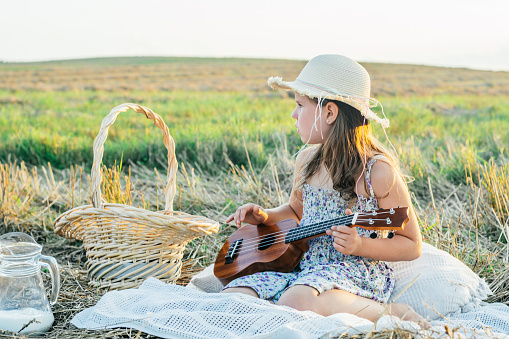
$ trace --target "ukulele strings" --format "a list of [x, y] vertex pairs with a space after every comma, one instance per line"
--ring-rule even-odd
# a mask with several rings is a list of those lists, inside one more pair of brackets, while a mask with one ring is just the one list
[[[325, 229], [329, 229], [329, 227], [341, 222], [348, 221], [348, 219], [353, 219], [353, 215], [346, 216], [340, 217], [339, 218], [317, 223], [302, 227], [303, 230], [298, 230], [299, 228], [295, 228], [288, 230], [284, 230], [276, 232], [266, 234], [266, 235], [249, 238], [248, 241], [244, 242], [241, 247], [242, 251], [250, 250], [255, 248], [260, 247], [271, 242], [271, 239], [266, 239], [272, 236], [275, 238], [280, 235], [286, 235], [292, 230], [297, 229], [298, 231], [295, 234], [300, 236], [307, 233], [311, 235], [317, 235], [315, 234], [310, 234], [314, 231]], [[359, 217], [374, 216], [371, 212], [367, 214], [359, 214], [357, 220], [360, 220]], [[273, 244], [277, 244], [285, 241], [287, 239], [283, 238], [282, 240], [274, 241]], [[388, 219], [370, 218], [371, 220], [376, 221], [383, 221]], [[381, 212], [376, 214], [378, 216], [382, 214], [391, 213], [389, 212]], [[265, 238], [259, 242], [256, 240], [261, 238]], [[361, 219], [364, 220], [369, 220], [367, 219]]]
[[[266, 235], [264, 239], [259, 242], [253, 241], [247, 241], [234, 253], [238, 253], [241, 249], [243, 252], [262, 247], [267, 244], [272, 244], [271, 245], [282, 243], [286, 241], [286, 237], [276, 241], [277, 237], [281, 235], [285, 236], [292, 230], [283, 230], [285, 231], [276, 232]], [[323, 232], [319, 232], [315, 234], [310, 234], [313, 232], [309, 232], [306, 226], [307, 231], [305, 232], [301, 231], [302, 234], [307, 233], [311, 236], [318, 234]], [[274, 235], [274, 242], [271, 242], [272, 239], [266, 239], [267, 237], [273, 235]], [[382, 221], [387, 219], [372, 219]], [[256, 237], [251, 239], [261, 238], [263, 237]], [[319, 230], [324, 228], [320, 227]], [[326, 229], [330, 229], [327, 226]], [[309, 237], [307, 236], [302, 238]], [[315, 230], [317, 229], [312, 229]]]
[[[273, 236], [275, 237], [282, 234], [287, 235], [291, 230], [295, 230], [298, 228], [294, 228], [287, 230], [282, 230], [277, 232], [269, 233], [265, 235], [251, 238], [248, 238], [246, 242], [243, 242], [243, 249], [249, 249], [248, 245], [254, 245], [254, 247], [259, 247], [257, 246], [262, 245], [266, 238]], [[301, 227], [307, 231], [307, 232], [312, 231], [319, 229], [323, 226], [328, 226], [332, 224], [347, 221], [348, 219], [352, 219], [352, 217], [345, 216], [339, 218], [323, 222], [313, 224], [306, 226]], [[265, 238], [259, 242], [256, 240], [263, 238]], [[301, 233], [305, 230], [299, 230], [299, 233]], [[270, 240], [266, 241], [270, 243]]]
[[[337, 223], [342, 223], [340, 222], [348, 221], [348, 219], [353, 219], [353, 215], [349, 215], [347, 216], [343, 216], [336, 219], [329, 220], [308, 225], [309, 226], [303, 226], [302, 229], [298, 228], [293, 228], [294, 230], [297, 229], [297, 234], [302, 235], [311, 231], [315, 231], [325, 226], [328, 230], [328, 226], [332, 226]], [[284, 230], [272, 233], [261, 236], [250, 238], [242, 244], [245, 245], [258, 244], [257, 239], [270, 237], [271, 236], [275, 236], [285, 232], [287, 233], [292, 230]], [[359, 219], [359, 217], [370, 216], [374, 214], [370, 213], [368, 214], [359, 214], [357, 220], [368, 220], [366, 219]], [[376, 214], [377, 216], [382, 214], [391, 213], [389, 212], [381, 212]], [[371, 218], [372, 220], [381, 221], [387, 219], [375, 219]]]
[[[234, 252], [237, 253], [241, 250], [245, 252], [260, 247], [262, 247], [267, 244], [271, 244], [271, 246], [275, 244], [278, 244], [286, 241], [286, 237], [283, 237], [282, 239], [275, 241], [271, 243], [271, 239], [264, 239], [262, 240], [258, 243], [251, 241], [244, 243], [248, 246], [241, 246], [238, 251]], [[282, 235], [287, 235], [287, 232], [288, 234], [290, 230], [284, 230], [286, 231], [277, 232], [277, 233], [281, 233], [276, 236], [273, 237], [277, 239], [277, 236]], [[323, 232], [318, 232], [318, 233], [308, 235], [310, 236], [318, 234]], [[381, 220], [387, 220], [385, 219], [378, 219]], [[304, 232], [307, 233], [312, 233], [310, 232]], [[280, 234], [283, 233], [286, 232], [285, 234]]]

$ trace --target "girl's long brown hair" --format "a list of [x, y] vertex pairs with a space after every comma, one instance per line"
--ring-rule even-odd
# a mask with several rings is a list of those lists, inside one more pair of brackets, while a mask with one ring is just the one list
[[[389, 161], [396, 171], [401, 174], [396, 157], [391, 154], [388, 149], [373, 136], [371, 127], [368, 120], [355, 108], [342, 102], [333, 100], [323, 100], [322, 107], [331, 102], [337, 105], [338, 109], [338, 114], [330, 134], [325, 143], [318, 146], [315, 152], [310, 155], [310, 158], [306, 165], [302, 167], [302, 172], [299, 176], [297, 187], [301, 189], [303, 184], [307, 182], [312, 176], [316, 174], [323, 164], [326, 168], [332, 180], [334, 189], [342, 193], [348, 200], [352, 201], [357, 198], [355, 188], [358, 176], [362, 173], [367, 161], [377, 154], [381, 154], [387, 157]], [[365, 180], [364, 180], [366, 191], [369, 192]], [[317, 100], [313, 99], [317, 104]]]

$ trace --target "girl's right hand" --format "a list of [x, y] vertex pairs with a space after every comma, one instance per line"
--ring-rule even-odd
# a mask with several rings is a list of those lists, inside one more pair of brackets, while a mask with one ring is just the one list
[[268, 219], [268, 215], [263, 209], [263, 208], [258, 205], [252, 203], [248, 203], [238, 208], [235, 213], [231, 215], [226, 219], [225, 224], [233, 220], [238, 228], [240, 228], [243, 221], [247, 223], [256, 225], [260, 224], [264, 222]]

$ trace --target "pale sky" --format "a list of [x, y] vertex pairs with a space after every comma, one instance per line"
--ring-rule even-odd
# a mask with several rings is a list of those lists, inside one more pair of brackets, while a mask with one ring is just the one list
[[381, 62], [418, 64], [509, 71], [509, 0], [425, 0], [352, 0], [348, 1], [332, 0], [176, 0], [92, 0], [84, 1], [62, 0], [0, 0], [0, 61], [37, 61], [112, 56], [173, 56], [283, 58], [307, 60], [318, 54], [333, 53], [346, 55], [360, 62]]

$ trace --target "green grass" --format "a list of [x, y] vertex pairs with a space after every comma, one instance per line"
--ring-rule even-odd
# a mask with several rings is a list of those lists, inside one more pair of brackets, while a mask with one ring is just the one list
[[[295, 132], [294, 120], [289, 116], [295, 105], [291, 97], [275, 93], [271, 96], [240, 92], [194, 91], [139, 91], [111, 92], [91, 91], [45, 92], [14, 92], [0, 91], [0, 160], [17, 159], [38, 167], [49, 162], [56, 168], [67, 168], [75, 163], [90, 167], [93, 159], [92, 146], [102, 120], [113, 106], [126, 102], [133, 102], [149, 107], [162, 116], [175, 140], [178, 160], [188, 162], [207, 171], [215, 171], [228, 168], [224, 153], [237, 165], [247, 165], [246, 147], [254, 167], [262, 167], [284, 137], [289, 151], [295, 153], [302, 144]], [[445, 96], [379, 97], [392, 124], [387, 133], [401, 157], [402, 162], [415, 178], [442, 175], [455, 182], [465, 180], [465, 165], [507, 158], [509, 141], [509, 103], [506, 97]], [[105, 144], [104, 163], [110, 164], [119, 159], [161, 168], [165, 162], [165, 153], [161, 133], [151, 122], [132, 110], [121, 114], [111, 127]], [[374, 123], [375, 135], [387, 144], [383, 130]]]
[[[42, 92], [8, 94], [24, 103], [5, 104], [0, 107], [0, 140], [3, 146], [0, 152], [0, 159], [5, 160], [9, 155], [34, 165], [49, 163], [58, 168], [64, 168], [74, 164], [91, 165], [93, 141], [99, 130], [101, 121], [115, 105], [126, 102], [139, 103], [152, 109], [163, 117], [177, 145], [177, 155], [183, 160], [204, 165], [211, 156], [214, 162], [224, 158], [223, 151], [233, 160], [242, 163], [244, 159], [243, 138], [256, 163], [260, 164], [266, 160], [266, 155], [274, 148], [272, 134], [276, 131], [287, 134], [292, 124], [286, 113], [288, 102], [277, 100], [266, 100], [237, 93], [189, 92], [156, 93], [136, 92], [126, 94], [87, 92]], [[110, 130], [105, 146], [105, 162], [110, 162], [124, 154], [122, 158], [156, 167], [164, 155], [161, 132], [141, 115], [129, 111], [120, 115]], [[7, 94], [0, 92], [0, 97]]]

